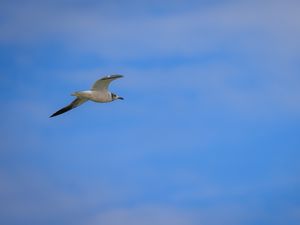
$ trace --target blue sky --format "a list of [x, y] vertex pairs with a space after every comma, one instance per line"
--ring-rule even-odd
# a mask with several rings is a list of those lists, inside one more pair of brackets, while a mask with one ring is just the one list
[[[32, 224], [117, 225], [233, 225], [295, 225], [300, 223], [300, 168], [299, 164], [300, 100], [299, 78], [300, 41], [299, 12], [300, 2], [291, 0], [213, 1], [174, 0], [158, 1], [49, 1], [5, 1], [0, 2], [0, 86], [1, 90], [0, 195], [0, 223], [8, 225]], [[126, 99], [108, 104], [87, 103], [61, 116], [49, 119], [49, 115], [72, 100], [71, 92], [88, 89], [98, 77], [115, 73], [126, 76], [112, 83], [111, 90]]]

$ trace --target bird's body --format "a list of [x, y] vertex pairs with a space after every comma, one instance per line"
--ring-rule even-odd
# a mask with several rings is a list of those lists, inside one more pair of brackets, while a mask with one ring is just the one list
[[101, 92], [89, 90], [85, 91], [79, 91], [72, 94], [72, 96], [76, 96], [76, 97], [90, 100], [96, 102], [100, 103], [104, 103], [113, 101], [112, 97], [111, 92]]
[[53, 117], [59, 115], [79, 106], [89, 100], [100, 103], [112, 102], [113, 101], [119, 99], [123, 100], [123, 98], [109, 91], [108, 92], [108, 87], [111, 81], [123, 77], [122, 75], [109, 75], [111, 76], [106, 76], [96, 81], [92, 87], [91, 90], [83, 91], [79, 91], [72, 94], [72, 96], [76, 96], [76, 99], [67, 106], [59, 110], [49, 117]]

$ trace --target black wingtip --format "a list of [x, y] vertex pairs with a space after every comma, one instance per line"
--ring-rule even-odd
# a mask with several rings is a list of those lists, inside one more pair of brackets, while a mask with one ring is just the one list
[[62, 114], [72, 109], [73, 108], [75, 108], [71, 105], [69, 105], [59, 110], [50, 116], [49, 118], [54, 117], [58, 115]]
[[56, 113], [58, 112], [55, 113], [48, 117], [50, 118], [54, 117], [61, 114], [62, 113]]
[[121, 77], [120, 78], [125, 76], [123, 75], [119, 74], [115, 74], [111, 76]]
[[55, 113], [50, 116], [48, 117], [51, 118], [53, 117], [56, 116]]
[[120, 74], [112, 74], [114, 75], [109, 75], [102, 78], [100, 79], [104, 80], [118, 78], [123, 78], [124, 76]]

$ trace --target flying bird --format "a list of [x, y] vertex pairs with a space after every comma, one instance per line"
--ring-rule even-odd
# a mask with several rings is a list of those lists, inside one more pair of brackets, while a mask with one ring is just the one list
[[53, 117], [64, 113], [79, 106], [89, 100], [96, 102], [102, 103], [111, 102], [118, 99], [123, 100], [123, 97], [121, 97], [113, 93], [108, 90], [109, 84], [114, 80], [120, 78], [124, 76], [116, 74], [118, 75], [109, 75], [97, 80], [93, 85], [91, 89], [92, 90], [83, 91], [79, 91], [72, 94], [71, 95], [77, 97], [70, 104], [54, 113], [49, 117]]

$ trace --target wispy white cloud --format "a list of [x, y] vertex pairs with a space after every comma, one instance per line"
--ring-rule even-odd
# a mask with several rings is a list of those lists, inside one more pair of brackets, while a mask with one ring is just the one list
[[242, 224], [247, 221], [251, 220], [251, 217], [245, 208], [242, 208], [238, 205], [230, 205], [218, 207], [205, 207], [197, 209], [182, 209], [174, 207], [167, 205], [145, 205], [141, 206], [128, 208], [123, 208], [105, 211], [100, 213], [87, 224], [93, 225], [95, 224], [104, 223], [110, 225], [122, 225], [120, 224], [129, 225], [147, 225], [154, 224], [163, 225], [167, 224], [184, 225], [200, 225], [198, 224], [216, 225], [221, 223], [224, 224]]
[[[176, 93], [183, 89], [197, 89], [195, 96], [203, 96], [213, 102], [223, 103], [243, 112], [255, 109], [268, 115], [269, 109], [276, 110], [284, 109], [291, 112], [298, 112], [299, 108], [297, 103], [300, 95], [297, 87], [299, 82], [297, 67], [295, 63], [300, 50], [299, 42], [300, 32], [298, 24], [299, 18], [299, 1], [290, 1], [246, 1], [242, 2], [232, 1], [226, 1], [214, 4], [198, 4], [192, 1], [191, 7], [181, 7], [184, 3], [180, 1], [174, 3], [179, 10], [168, 11], [164, 8], [169, 2], [159, 5], [163, 8], [157, 13], [156, 3], [141, 2], [133, 5], [121, 3], [122, 9], [116, 2], [96, 4], [92, 4], [93, 7], [81, 7], [79, 2], [71, 6], [66, 2], [59, 3], [47, 1], [40, 3], [33, 1], [28, 4], [18, 3], [21, 7], [13, 7], [12, 3], [6, 3], [2, 9], [4, 18], [0, 24], [2, 32], [0, 38], [2, 43], [20, 44], [33, 46], [49, 40], [56, 40], [61, 42], [74, 54], [86, 52], [114, 61], [113, 66], [94, 68], [90, 70], [62, 72], [58, 71], [57, 76], [64, 77], [69, 77], [68, 82], [80, 82], [85, 82], [86, 86], [90, 85], [98, 71], [119, 72], [130, 74], [130, 78], [123, 81], [126, 86], [143, 89], [164, 88]], [[140, 59], [154, 60], [158, 61], [174, 57], [179, 57], [188, 59], [197, 59], [194, 63], [163, 68], [155, 66], [146, 70], [134, 68], [130, 66], [121, 66], [117, 64]], [[201, 59], [196, 58], [200, 56], [204, 59], [210, 55], [215, 56], [219, 54], [227, 54], [219, 61], [215, 59], [212, 65], [205, 64]], [[245, 78], [256, 80], [251, 88], [240, 88], [234, 84]], [[241, 58], [249, 63], [241, 69], [237, 58]], [[235, 58], [230, 63], [230, 56]]]
[[91, 220], [88, 224], [92, 225], [96, 224], [103, 223], [110, 225], [132, 224], [133, 225], [139, 224], [144, 225], [156, 224], [160, 225], [167, 224], [174, 224], [179, 225], [188, 224], [186, 225], [196, 224], [195, 218], [191, 218], [190, 213], [185, 213], [175, 209], [171, 209], [166, 207], [156, 206], [148, 207], [140, 207], [120, 209], [116, 209], [109, 211], [101, 213]]
[[[0, 19], [0, 45], [25, 47], [29, 50], [15, 56], [17, 65], [34, 65], [22, 78], [2, 79], [7, 84], [15, 83], [11, 90], [17, 92], [7, 98], [3, 98], [1, 115], [5, 120], [2, 127], [1, 155], [14, 162], [13, 157], [37, 157], [32, 164], [20, 159], [25, 165], [19, 165], [15, 170], [24, 170], [24, 175], [0, 174], [0, 195], [3, 200], [0, 206], [9, 221], [18, 216], [19, 221], [50, 221], [53, 217], [76, 224], [97, 224], [102, 223], [110, 225], [127, 224], [188, 224], [241, 224], [258, 218], [271, 217], [267, 214], [258, 215], [264, 208], [246, 198], [253, 192], [265, 194], [275, 186], [273, 182], [256, 186], [250, 182], [241, 184], [234, 188], [217, 184], [196, 174], [196, 169], [184, 171], [153, 165], [160, 160], [164, 163], [170, 163], [174, 158], [187, 157], [187, 161], [201, 158], [194, 153], [205, 153], [218, 144], [215, 155], [224, 150], [221, 146], [224, 139], [232, 139], [231, 143], [238, 143], [242, 149], [248, 133], [243, 129], [243, 137], [239, 136], [239, 131], [231, 131], [229, 126], [214, 125], [215, 116], [206, 116], [218, 112], [231, 115], [223, 119], [255, 120], [255, 124], [264, 122], [269, 118], [274, 121], [299, 114], [299, 68], [297, 63], [299, 55], [299, 1], [224, 1], [215, 4], [204, 2], [168, 1], [164, 3], [142, 1], [132, 4], [113, 1], [89, 4], [78, 1], [71, 5], [69, 1], [17, 1], [19, 7], [15, 7], [14, 2], [7, 1], [2, 3]], [[110, 72], [122, 73], [126, 77], [121, 81], [110, 86], [127, 99], [126, 104], [114, 103], [107, 107], [91, 104], [75, 110], [86, 111], [88, 116], [96, 119], [92, 124], [85, 121], [74, 112], [65, 117], [49, 121], [47, 116], [58, 107], [68, 103], [72, 91], [88, 88], [97, 77]], [[107, 65], [63, 70], [57, 67], [50, 71], [33, 67], [38, 64], [31, 55], [31, 51], [51, 41], [61, 43], [68, 53], [82, 57], [81, 53], [94, 55], [106, 61]], [[201, 202], [209, 199], [212, 205], [205, 208], [187, 209], [179, 205], [184, 202]], [[155, 203], [142, 199], [152, 187], [152, 195], [168, 195], [163, 198], [155, 197]], [[166, 192], [150, 185], [161, 180], [165, 186], [173, 185], [170, 191]], [[51, 164], [45, 171], [56, 167], [54, 181], [49, 173], [43, 174], [42, 162]], [[291, 207], [285, 211], [285, 218], [297, 218], [298, 209]], [[37, 75], [31, 75], [28, 81], [25, 76], [34, 70]], [[27, 170], [32, 169], [42, 170], [39, 175]], [[44, 151], [44, 155], [35, 156], [34, 151]], [[287, 181], [287, 186], [292, 186], [298, 182]], [[96, 170], [97, 175], [89, 177], [92, 170]], [[226, 198], [231, 198], [230, 204], [223, 203]], [[235, 201], [239, 197], [249, 203]], [[99, 140], [106, 140], [105, 144], [99, 145]], [[4, 72], [6, 78], [13, 73]], [[204, 168], [214, 169], [214, 164]], [[62, 167], [67, 162], [68, 168]]]
[[52, 224], [53, 220], [58, 221], [58, 224], [72, 223], [73, 224], [86, 224], [90, 216], [90, 209], [100, 209], [104, 207], [109, 207], [123, 201], [124, 197], [111, 187], [103, 182], [98, 183], [91, 186], [76, 181], [76, 178], [69, 178], [63, 182], [56, 177], [55, 179], [42, 171], [26, 168], [26, 171], [14, 170], [6, 171], [1, 169], [0, 174], [0, 195], [1, 201], [0, 208], [1, 222], [8, 224], [34, 223]]
[[[3, 7], [4, 19], [1, 24], [1, 38], [2, 42], [38, 43], [49, 38], [61, 40], [80, 51], [93, 51], [104, 57], [114, 58], [143, 57], [150, 55], [170, 56], [175, 54], [190, 55], [212, 51], [217, 51], [227, 45], [236, 46], [235, 52], [241, 49], [250, 51], [254, 49], [269, 50], [275, 47], [284, 51], [294, 51], [300, 32], [297, 25], [299, 17], [296, 9], [300, 4], [296, 1], [264, 1], [238, 2], [232, 1], [227, 3], [216, 4], [208, 7], [202, 7], [198, 5], [191, 9], [168, 14], [145, 13], [145, 9], [149, 6], [145, 2], [136, 6], [126, 4], [122, 10], [128, 14], [117, 12], [120, 8], [113, 4], [103, 5], [97, 5], [92, 8], [84, 8], [74, 7], [64, 4], [47, 3], [22, 4], [17, 8], [10, 5]], [[130, 16], [128, 10], [132, 7], [138, 7], [136, 11], [130, 10]], [[142, 9], [144, 13], [142, 17], [137, 12]], [[280, 46], [283, 42], [285, 47]], [[169, 2], [163, 4], [167, 6]]]

